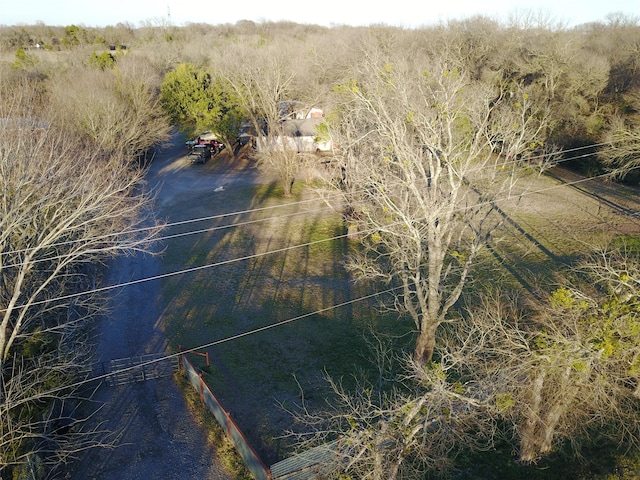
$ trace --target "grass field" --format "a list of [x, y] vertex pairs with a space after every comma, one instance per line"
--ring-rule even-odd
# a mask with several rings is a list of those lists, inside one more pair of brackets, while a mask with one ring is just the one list
[[[314, 201], [303, 203], [313, 193], [297, 188], [295, 198], [285, 200], [275, 187], [253, 186], [219, 196], [204, 198], [190, 210], [193, 218], [258, 208], [263, 210], [205, 222], [199, 228], [218, 228], [204, 233], [173, 238], [166, 242], [162, 263], [167, 270], [210, 264], [218, 266], [163, 281], [163, 295], [167, 300], [163, 317], [167, 335], [174, 350], [210, 343], [217, 343], [202, 350], [209, 353], [212, 366], [206, 367], [202, 357], [192, 355], [191, 360], [204, 368], [206, 380], [266, 463], [275, 462], [287, 449], [287, 443], [276, 438], [283, 430], [291, 426], [291, 417], [280, 405], [291, 408], [300, 401], [302, 391], [309, 406], [322, 407], [331, 394], [325, 375], [341, 378], [349, 385], [355, 372], [372, 370], [371, 355], [366, 339], [371, 329], [402, 336], [402, 341], [409, 344], [412, 322], [383, 315], [377, 310], [375, 301], [353, 301], [372, 292], [371, 287], [353, 285], [344, 270], [343, 261], [349, 247], [340, 215]], [[194, 226], [171, 228], [166, 235], [183, 233]]]
[[[313, 191], [297, 183], [293, 198], [285, 199], [274, 185], [248, 186], [226, 192], [224, 196], [212, 194], [200, 196], [197, 203], [187, 195], [182, 201], [189, 205], [174, 204], [175, 211], [190, 209], [192, 218], [205, 217], [230, 212], [253, 211], [202, 221], [203, 233], [167, 239], [163, 262], [167, 270], [213, 264], [212, 267], [163, 281], [163, 295], [166, 299], [163, 322], [173, 350], [205, 345], [212, 364], [207, 368], [202, 357], [192, 356], [192, 360], [203, 368], [206, 380], [267, 464], [283, 458], [289, 447], [278, 435], [291, 426], [291, 416], [279, 406], [291, 407], [301, 401], [301, 389], [310, 408], [321, 408], [332, 396], [324, 375], [343, 378], [347, 388], [357, 371], [373, 372], [372, 356], [366, 340], [373, 330], [396, 336], [398, 349], [411, 348], [413, 323], [378, 311], [375, 300], [354, 301], [373, 292], [372, 286], [354, 284], [343, 269], [343, 260], [352, 246], [346, 238], [341, 216], [313, 198]], [[548, 178], [532, 176], [521, 191], [502, 203], [503, 229], [476, 267], [474, 288], [484, 283], [535, 290], [552, 288], [556, 271], [585, 253], [590, 243], [609, 233], [611, 225], [620, 225], [621, 219], [601, 204]], [[181, 234], [194, 226], [171, 228], [166, 234]], [[625, 224], [624, 234], [635, 234], [637, 223]]]

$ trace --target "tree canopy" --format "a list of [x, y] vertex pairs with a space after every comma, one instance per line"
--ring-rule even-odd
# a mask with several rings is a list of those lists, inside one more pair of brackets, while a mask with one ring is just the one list
[[[222, 76], [215, 76], [206, 69], [197, 67], [189, 63], [182, 63], [167, 73], [161, 87], [161, 100], [165, 110], [175, 124], [192, 133], [200, 133], [206, 131], [210, 131], [217, 135], [225, 144], [230, 147], [238, 137], [242, 123], [246, 117], [236, 93]], [[233, 148], [227, 150], [232, 153]]]

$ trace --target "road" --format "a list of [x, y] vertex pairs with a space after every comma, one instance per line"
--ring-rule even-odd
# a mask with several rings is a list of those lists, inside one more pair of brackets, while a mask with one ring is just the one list
[[[99, 408], [91, 424], [112, 433], [115, 447], [91, 449], [83, 454], [67, 477], [74, 480], [103, 479], [133, 480], [138, 479], [200, 479], [221, 480], [230, 478], [216, 460], [216, 454], [206, 442], [207, 434], [190, 413], [183, 397], [171, 376], [122, 386], [108, 386], [105, 382], [98, 388], [93, 399]], [[162, 306], [158, 281], [146, 281], [110, 291], [110, 313], [101, 320], [97, 345], [97, 365], [107, 364], [110, 360], [165, 351], [166, 341], [160, 321]], [[176, 134], [172, 143], [153, 160], [148, 176], [148, 187], [156, 191], [155, 211], [156, 217], [163, 218], [181, 192], [213, 189], [233, 181], [255, 181], [253, 175], [225, 173], [204, 175], [200, 165], [189, 165], [186, 160], [183, 140]], [[123, 257], [110, 261], [103, 284], [115, 285], [132, 280], [152, 277], [161, 270], [161, 257], [141, 254], [131, 257]], [[172, 210], [172, 218], [176, 218], [176, 212]]]

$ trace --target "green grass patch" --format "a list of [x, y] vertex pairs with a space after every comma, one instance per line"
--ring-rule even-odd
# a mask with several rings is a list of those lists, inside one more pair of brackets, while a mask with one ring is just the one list
[[308, 248], [309, 255], [316, 256], [320, 256], [331, 260], [343, 258], [347, 251], [347, 240], [343, 237], [346, 233], [346, 228], [341, 217], [336, 216], [326, 217], [306, 225], [302, 235], [311, 244]]
[[640, 255], [640, 236], [634, 235], [622, 235], [615, 238], [613, 242], [614, 248], [617, 248], [632, 256], [639, 257]]

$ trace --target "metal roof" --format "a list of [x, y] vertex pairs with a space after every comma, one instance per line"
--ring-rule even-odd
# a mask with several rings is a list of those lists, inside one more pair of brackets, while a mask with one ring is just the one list
[[339, 443], [337, 439], [335, 441], [312, 448], [299, 454], [294, 455], [273, 465], [270, 468], [272, 480], [313, 480], [326, 478], [326, 474], [335, 468], [339, 452]]

